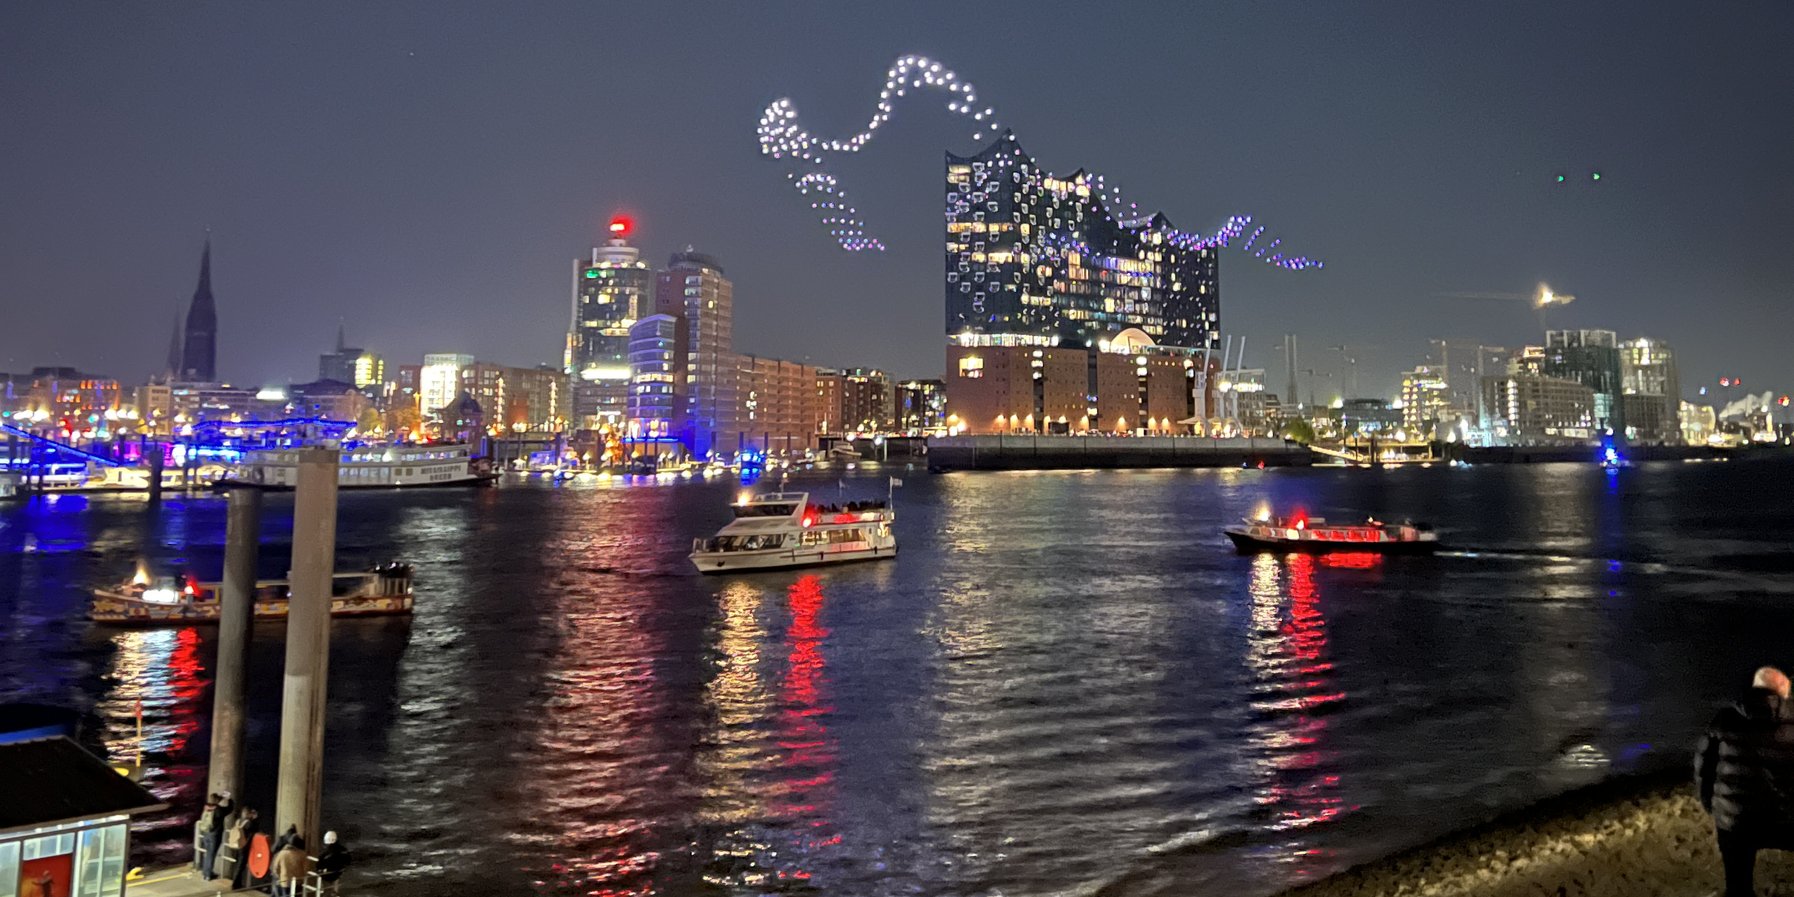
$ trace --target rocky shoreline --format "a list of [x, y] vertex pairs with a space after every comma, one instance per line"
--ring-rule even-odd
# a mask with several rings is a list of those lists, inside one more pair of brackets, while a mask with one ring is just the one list
[[[1427, 844], [1283, 893], [1283, 897], [1591, 897], [1699, 897], [1721, 891], [1720, 867], [1710, 819], [1699, 805], [1686, 772], [1680, 770], [1618, 778], [1578, 790]], [[1794, 897], [1794, 853], [1759, 853], [1757, 894]]]

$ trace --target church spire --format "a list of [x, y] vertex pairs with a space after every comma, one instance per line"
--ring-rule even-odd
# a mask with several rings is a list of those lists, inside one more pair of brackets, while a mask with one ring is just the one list
[[217, 320], [210, 280], [210, 239], [208, 234], [202, 256], [199, 281], [186, 317], [180, 379], [204, 382], [215, 382]]

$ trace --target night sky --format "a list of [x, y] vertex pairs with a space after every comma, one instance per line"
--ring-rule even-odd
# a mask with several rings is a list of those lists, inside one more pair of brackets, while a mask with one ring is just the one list
[[427, 351], [462, 351], [503, 364], [559, 363], [568, 316], [568, 269], [620, 210], [635, 216], [644, 253], [656, 266], [688, 243], [719, 258], [736, 285], [736, 349], [826, 364], [883, 366], [905, 376], [939, 376], [942, 366], [942, 151], [978, 148], [938, 94], [910, 95], [876, 142], [836, 171], [889, 252], [850, 254], [836, 248], [774, 162], [759, 157], [753, 127], [764, 104], [787, 95], [819, 136], [845, 136], [863, 127], [893, 58], [923, 53], [955, 69], [1049, 169], [1093, 169], [1188, 230], [1213, 231], [1231, 213], [1251, 213], [1293, 251], [1326, 259], [1322, 271], [1281, 272], [1233, 250], [1222, 254], [1222, 321], [1282, 389], [1281, 333], [1297, 331], [1324, 396], [1340, 389], [1338, 344], [1355, 347], [1365, 393], [1393, 388], [1397, 371], [1421, 361], [1429, 336], [1537, 343], [1537, 318], [1525, 302], [1462, 295], [1531, 294], [1541, 281], [1579, 298], [1549, 323], [1670, 339], [1679, 351], [1685, 392], [1726, 372], [1753, 388], [1794, 389], [1794, 173], [1794, 3], [1677, 4], [1247, 3], [1065, 3], [819, 4], [9, 3], [0, 9], [0, 371], [58, 363], [138, 381], [161, 367], [174, 314], [192, 294], [205, 230], [213, 233], [222, 376], [241, 385], [311, 379], [342, 318], [352, 342], [408, 363]]

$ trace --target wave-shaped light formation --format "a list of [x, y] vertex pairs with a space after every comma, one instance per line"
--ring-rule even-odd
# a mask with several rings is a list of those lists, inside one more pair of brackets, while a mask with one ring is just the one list
[[[873, 115], [862, 130], [844, 139], [824, 139], [813, 134], [800, 124], [796, 107], [789, 98], [780, 98], [764, 108], [756, 130], [762, 154], [788, 163], [787, 178], [801, 195], [811, 199], [811, 207], [842, 249], [850, 251], [885, 250], [885, 244], [872, 234], [858, 210], [849, 203], [839, 180], [825, 169], [830, 155], [860, 152], [892, 117], [896, 101], [914, 91], [931, 90], [946, 93], [948, 111], [971, 121], [973, 141], [1003, 133], [992, 107], [979, 107], [975, 87], [939, 62], [923, 56], [900, 56], [887, 72]], [[1245, 234], [1252, 216], [1236, 215], [1212, 235], [1170, 231], [1166, 238], [1184, 248], [1228, 247]], [[1266, 229], [1260, 225], [1239, 248], [1270, 265], [1292, 270], [1324, 267], [1320, 260], [1278, 252], [1279, 238], [1262, 247], [1255, 245]], [[1105, 214], [1122, 227], [1142, 217], [1136, 203], [1126, 203], [1128, 214], [1118, 220], [1112, 211], [1124, 208], [1119, 189], [1110, 188], [1100, 175], [1087, 174], [1088, 182], [1095, 186]]]

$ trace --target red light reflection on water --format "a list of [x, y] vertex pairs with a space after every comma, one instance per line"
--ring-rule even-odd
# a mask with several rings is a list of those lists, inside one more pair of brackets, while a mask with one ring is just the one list
[[[834, 782], [836, 751], [822, 720], [834, 708], [822, 702], [821, 694], [826, 681], [826, 668], [821, 646], [829, 631], [817, 620], [825, 600], [820, 579], [808, 574], [792, 584], [787, 595], [792, 620], [787, 632], [788, 646], [785, 673], [781, 681], [778, 743], [783, 753], [782, 766], [808, 774], [785, 781], [785, 794], [790, 800], [773, 808], [774, 815], [803, 820], [812, 829], [828, 825], [827, 811], [828, 789]], [[807, 849], [838, 842], [838, 837], [807, 841], [801, 847]]]
[[[1259, 784], [1254, 798], [1273, 832], [1293, 832], [1334, 820], [1356, 809], [1339, 796], [1340, 776], [1332, 770], [1335, 755], [1326, 747], [1328, 720], [1321, 710], [1346, 698], [1345, 692], [1332, 689], [1333, 663], [1327, 659], [1327, 628], [1315, 575], [1321, 562], [1311, 555], [1295, 554], [1282, 558], [1260, 554], [1250, 575], [1254, 618], [1247, 661], [1261, 682], [1263, 697], [1252, 705], [1263, 718], [1248, 730]], [[1326, 852], [1297, 840], [1271, 847], [1273, 861], [1296, 864], [1298, 875], [1326, 859]]]
[[1329, 567], [1352, 569], [1370, 569], [1380, 566], [1383, 560], [1383, 555], [1376, 552], [1341, 552], [1322, 555], [1320, 559], [1322, 564]]
[[[208, 744], [194, 744], [194, 738], [204, 732], [211, 712], [208, 687], [211, 682], [201, 656], [201, 635], [194, 626], [175, 630], [142, 630], [119, 633], [114, 639], [116, 650], [108, 675], [116, 684], [101, 704], [112, 723], [106, 746], [113, 761], [132, 762], [141, 750], [144, 765], [143, 782], [155, 795], [172, 806], [168, 813], [139, 819], [132, 827], [139, 833], [185, 827], [203, 801]], [[138, 736], [138, 714], [142, 721], [141, 740]]]

